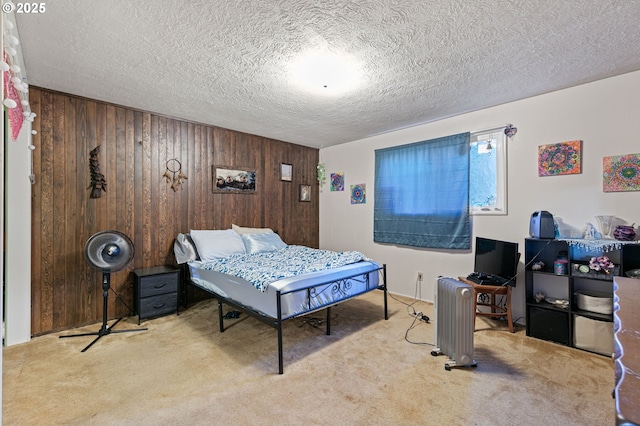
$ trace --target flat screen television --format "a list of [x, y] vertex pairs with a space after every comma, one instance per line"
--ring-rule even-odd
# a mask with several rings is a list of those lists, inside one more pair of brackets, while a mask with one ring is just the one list
[[501, 278], [501, 284], [506, 284], [515, 286], [516, 282], [515, 278], [519, 259], [518, 247], [518, 243], [508, 242], [480, 237], [476, 237], [474, 268], [474, 272]]

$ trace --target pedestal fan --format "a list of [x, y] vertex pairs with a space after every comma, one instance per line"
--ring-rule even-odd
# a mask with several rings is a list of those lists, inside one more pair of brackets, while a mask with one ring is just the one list
[[124, 234], [117, 231], [110, 230], [99, 232], [91, 236], [84, 245], [84, 257], [88, 264], [93, 268], [102, 272], [103, 306], [103, 320], [102, 325], [99, 331], [72, 335], [68, 335], [58, 336], [62, 338], [88, 336], [98, 336], [80, 352], [84, 352], [88, 349], [101, 338], [106, 335], [113, 333], [134, 332], [147, 330], [147, 328], [123, 330], [113, 330], [113, 327], [120, 322], [122, 318], [117, 319], [111, 326], [107, 326], [108, 304], [108, 295], [110, 287], [110, 274], [121, 270], [128, 266], [133, 259], [134, 255], [134, 246], [129, 237]]

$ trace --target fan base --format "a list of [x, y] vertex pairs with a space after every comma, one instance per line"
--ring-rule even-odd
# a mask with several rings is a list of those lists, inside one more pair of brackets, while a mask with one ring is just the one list
[[58, 337], [61, 338], [79, 337], [88, 336], [97, 336], [91, 343], [84, 348], [81, 352], [85, 352], [95, 343], [101, 338], [112, 333], [118, 333], [133, 332], [149, 330], [146, 328], [135, 329], [119, 330], [112, 330], [114, 326], [118, 324], [123, 318], [119, 318], [110, 326], [103, 325], [99, 331], [95, 332], [82, 333], [71, 335], [63, 335]]

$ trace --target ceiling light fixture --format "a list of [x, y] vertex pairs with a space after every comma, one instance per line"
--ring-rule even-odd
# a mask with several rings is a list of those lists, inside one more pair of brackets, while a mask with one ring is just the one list
[[346, 55], [335, 54], [330, 52], [318, 52], [314, 51], [302, 55], [292, 63], [290, 70], [293, 81], [299, 86], [310, 92], [315, 93], [329, 95], [339, 95], [353, 90], [360, 85], [362, 80], [359, 64], [351, 58]]

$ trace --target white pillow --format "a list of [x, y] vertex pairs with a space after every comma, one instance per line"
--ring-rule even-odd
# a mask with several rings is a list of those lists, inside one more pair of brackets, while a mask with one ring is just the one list
[[176, 258], [177, 263], [180, 264], [190, 262], [197, 259], [196, 249], [192, 243], [187, 235], [179, 233], [176, 238], [174, 244], [174, 254]]
[[232, 224], [232, 229], [239, 234], [256, 234], [267, 233], [271, 233], [275, 232], [271, 229], [269, 228], [257, 228], [241, 227], [234, 224]]
[[248, 254], [273, 251], [283, 248], [287, 246], [276, 233], [257, 233], [253, 234], [242, 234], [241, 236]]
[[197, 251], [202, 261], [207, 261], [230, 256], [236, 254], [245, 254], [246, 250], [242, 239], [238, 233], [231, 229], [226, 230], [191, 230], [190, 234], [196, 246]]

